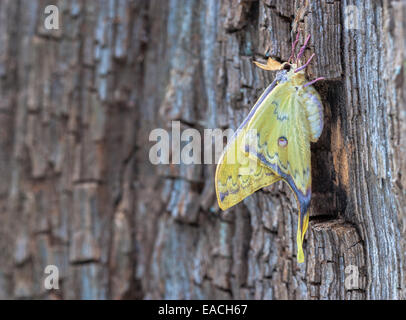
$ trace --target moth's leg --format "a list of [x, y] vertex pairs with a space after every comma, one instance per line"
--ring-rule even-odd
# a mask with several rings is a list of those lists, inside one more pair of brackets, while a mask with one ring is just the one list
[[313, 53], [306, 63], [302, 66], [296, 69], [295, 69], [294, 73], [295, 71], [295, 73], [300, 71], [307, 67], [307, 66], [315, 55], [314, 53]]
[[326, 78], [322, 77], [318, 77], [320, 78], [317, 78], [309, 82], [304, 85], [303, 84], [303, 88], [304, 88], [311, 85], [320, 80], [324, 80]]
[[296, 61], [296, 65], [303, 54], [309, 40], [311, 36], [310, 34], [309, 34], [306, 39], [303, 45], [299, 51]]
[[294, 58], [295, 49], [297, 44], [299, 40], [299, 34], [301, 33], [297, 32], [296, 38], [294, 42], [292, 44], [291, 54], [288, 60], [289, 63], [291, 63]]

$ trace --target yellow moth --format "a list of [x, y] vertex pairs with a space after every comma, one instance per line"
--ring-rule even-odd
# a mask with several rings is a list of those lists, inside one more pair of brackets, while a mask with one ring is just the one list
[[274, 81], [267, 87], [225, 148], [217, 166], [215, 178], [216, 193], [219, 205], [222, 210], [226, 210], [261, 188], [268, 186], [280, 180], [285, 181], [293, 192], [298, 204], [297, 258], [299, 263], [304, 261], [304, 255], [302, 246], [305, 233], [308, 226], [311, 195], [311, 163], [310, 142], [316, 142], [320, 136], [323, 128], [323, 109], [320, 97], [311, 84], [323, 78], [318, 78], [307, 83], [304, 70], [314, 55], [302, 66], [298, 66], [299, 60], [303, 54], [310, 37], [309, 35], [300, 50], [294, 63], [294, 50], [298, 40], [298, 36], [292, 46], [292, 54], [288, 62], [282, 64], [269, 58], [266, 65], [254, 62], [258, 67], [267, 70], [279, 70]]

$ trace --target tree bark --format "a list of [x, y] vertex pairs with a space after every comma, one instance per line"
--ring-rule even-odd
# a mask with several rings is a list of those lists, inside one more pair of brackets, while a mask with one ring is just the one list
[[[406, 200], [406, 168], [405, 55], [406, 1], [294, 0], [105, 0], [95, 1], [1, 0], [0, 5], [0, 233], [0, 298], [129, 299], [399, 299], [405, 298]], [[150, 133], [155, 128], [172, 129], [172, 121], [180, 121], [182, 129], [237, 128], [265, 87], [273, 80], [276, 73], [257, 69], [251, 61], [271, 56], [281, 61], [288, 60], [294, 35], [300, 30], [300, 45], [307, 34], [312, 36], [304, 59], [317, 54], [306, 71], [309, 79], [322, 76], [327, 79], [315, 85], [323, 100], [326, 126], [319, 141], [312, 145], [312, 200], [310, 224], [305, 240], [305, 264], [297, 264], [296, 257], [297, 206], [292, 192], [281, 182], [257, 192], [232, 209], [221, 213], [215, 199], [214, 176], [215, 165], [154, 165], [149, 161]], [[44, 9], [49, 3], [59, 7], [60, 25], [58, 30], [46, 30]], [[57, 265], [60, 275], [60, 289], [45, 290], [46, 265]]]

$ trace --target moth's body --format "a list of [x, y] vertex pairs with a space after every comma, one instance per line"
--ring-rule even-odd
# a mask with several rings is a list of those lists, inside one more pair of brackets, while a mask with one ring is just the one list
[[[236, 204], [257, 190], [281, 180], [286, 181], [294, 193], [299, 206], [298, 245], [298, 261], [303, 263], [302, 241], [308, 224], [311, 193], [311, 176], [310, 143], [317, 141], [321, 134], [323, 127], [323, 113], [320, 97], [314, 88], [308, 84], [303, 70], [298, 69], [296, 64], [279, 64], [279, 70], [274, 81], [264, 91], [235, 134], [230, 140], [220, 159], [216, 172], [216, 191], [220, 208], [224, 210]], [[274, 70], [274, 66], [277, 62], [268, 60], [268, 65], [256, 63], [259, 67], [269, 70]], [[250, 140], [250, 135], [254, 135], [256, 131], [257, 139]], [[232, 161], [238, 159], [245, 161]]]

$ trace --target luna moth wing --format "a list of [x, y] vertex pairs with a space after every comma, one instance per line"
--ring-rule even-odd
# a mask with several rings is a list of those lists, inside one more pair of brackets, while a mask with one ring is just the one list
[[[315, 89], [300, 88], [300, 93], [288, 80], [277, 86], [257, 110], [247, 125], [247, 132], [257, 132], [257, 139], [253, 145], [250, 138], [243, 148], [251, 159], [261, 161], [261, 163], [270, 168], [288, 184], [294, 193], [299, 206], [299, 217], [297, 238], [298, 246], [298, 259], [301, 263], [304, 259], [302, 247], [303, 238], [308, 226], [310, 201], [311, 197], [311, 164], [310, 141], [317, 140], [318, 136], [322, 129], [322, 123], [318, 117], [319, 113], [319, 106], [312, 101]], [[321, 103], [317, 95], [316, 100]]]
[[222, 157], [221, 163], [218, 164], [216, 172], [216, 191], [220, 208], [225, 210], [235, 205], [251, 194], [258, 190], [275, 182], [280, 180], [281, 178], [268, 168], [259, 162], [248, 157], [246, 153], [242, 151], [240, 147], [243, 143], [242, 139], [245, 134], [242, 133], [231, 143]]
[[[276, 86], [278, 79], [275, 79], [266, 89], [257, 101], [249, 113], [235, 133], [231, 138], [223, 152], [218, 162], [216, 170], [215, 179], [216, 193], [218, 202], [221, 209], [225, 210], [235, 205], [254, 192], [281, 179], [271, 170], [262, 164], [257, 160], [249, 158], [242, 148], [246, 134], [246, 126], [259, 107]], [[240, 174], [241, 170], [244, 174]]]

